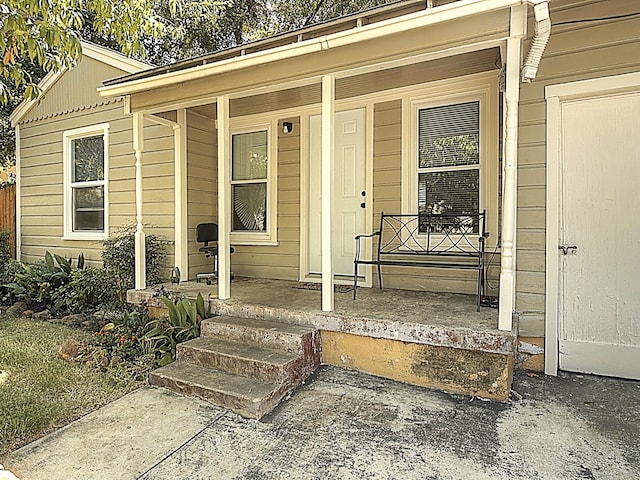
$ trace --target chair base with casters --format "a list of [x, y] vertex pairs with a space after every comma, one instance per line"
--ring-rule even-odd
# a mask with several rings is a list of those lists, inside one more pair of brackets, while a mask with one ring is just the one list
[[[196, 242], [205, 244], [198, 250], [203, 253], [207, 259], [213, 257], [213, 263], [214, 271], [210, 273], [199, 273], [196, 277], [196, 282], [205, 281], [208, 285], [217, 280], [218, 276], [218, 225], [214, 223], [201, 223], [196, 226]], [[234, 248], [230, 246], [230, 253], [234, 253]], [[231, 279], [233, 279], [233, 274], [231, 274]]]

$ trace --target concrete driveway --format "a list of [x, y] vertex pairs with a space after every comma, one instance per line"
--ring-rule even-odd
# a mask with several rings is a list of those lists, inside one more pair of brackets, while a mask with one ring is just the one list
[[640, 479], [640, 382], [567, 374], [557, 377], [529, 377], [522, 373], [517, 374], [510, 404], [503, 404], [436, 392], [332, 367], [322, 367], [308, 384], [298, 389], [293, 396], [261, 421], [248, 420], [199, 400], [152, 388], [141, 389], [11, 454], [5, 464], [22, 480], [81, 479], [417, 479]]

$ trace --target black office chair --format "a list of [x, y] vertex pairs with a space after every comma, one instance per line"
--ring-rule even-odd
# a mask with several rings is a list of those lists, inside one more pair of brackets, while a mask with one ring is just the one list
[[[218, 278], [218, 225], [215, 223], [201, 223], [196, 226], [196, 242], [205, 244], [199, 248], [199, 251], [204, 253], [207, 258], [213, 257], [213, 263], [214, 271], [211, 273], [201, 273], [197, 274], [196, 282], [199, 282], [203, 280], [209, 285]], [[234, 253], [234, 248], [230, 246], [230, 253]], [[232, 274], [230, 278], [234, 278]]]

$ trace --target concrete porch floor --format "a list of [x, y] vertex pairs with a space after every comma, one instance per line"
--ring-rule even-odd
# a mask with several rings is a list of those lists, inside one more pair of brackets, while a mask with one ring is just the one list
[[310, 325], [323, 330], [373, 337], [507, 354], [514, 352], [516, 338], [514, 333], [497, 330], [498, 309], [483, 307], [480, 312], [476, 311], [476, 297], [472, 295], [391, 289], [358, 288], [356, 301], [352, 299], [352, 290], [343, 293], [335, 292], [335, 311], [325, 313], [321, 309], [321, 292], [317, 290], [296, 288], [302, 283], [282, 280], [236, 277], [231, 284], [231, 299], [217, 300], [217, 284], [197, 283], [193, 281], [183, 282], [179, 285], [165, 284], [145, 290], [129, 292], [129, 301], [133, 303], [144, 301], [148, 304], [162, 306], [158, 299], [162, 296], [194, 298], [200, 293], [210, 300], [212, 314], [260, 318]]
[[291, 323], [313, 327], [321, 333], [321, 363], [365, 372], [403, 382], [442, 390], [504, 401], [508, 398], [512, 379], [517, 339], [515, 333], [497, 330], [498, 313], [496, 309], [482, 308], [481, 312], [476, 312], [476, 296], [389, 289], [360, 288], [356, 300], [352, 300], [352, 291], [335, 294], [335, 309], [331, 312], [321, 311], [321, 294], [319, 290], [299, 289], [297, 282], [248, 278], [236, 278], [231, 284], [231, 299], [217, 300], [217, 286], [187, 282], [177, 286], [165, 285], [142, 291], [129, 291], [129, 301], [163, 308], [160, 296], [195, 298], [198, 292], [209, 299], [212, 315], [253, 319], [257, 325], [263, 320]]

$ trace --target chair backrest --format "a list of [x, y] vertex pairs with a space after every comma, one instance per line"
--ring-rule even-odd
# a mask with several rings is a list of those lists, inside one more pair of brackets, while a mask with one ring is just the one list
[[205, 243], [218, 241], [218, 225], [215, 223], [201, 223], [196, 226], [196, 241], [200, 243]]

